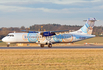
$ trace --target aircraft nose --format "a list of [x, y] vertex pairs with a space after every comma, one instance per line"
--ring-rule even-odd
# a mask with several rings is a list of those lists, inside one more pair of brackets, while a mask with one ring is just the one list
[[2, 41], [5, 42], [5, 38], [3, 38]]

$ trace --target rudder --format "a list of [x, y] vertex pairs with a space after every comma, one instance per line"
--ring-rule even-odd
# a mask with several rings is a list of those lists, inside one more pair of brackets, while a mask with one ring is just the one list
[[94, 18], [87, 18], [89, 19], [83, 21], [86, 21], [86, 24], [78, 30], [74, 32], [70, 32], [73, 33], [78, 33], [83, 34], [87, 34], [91, 35], [92, 33], [95, 22], [96, 21], [98, 21]]

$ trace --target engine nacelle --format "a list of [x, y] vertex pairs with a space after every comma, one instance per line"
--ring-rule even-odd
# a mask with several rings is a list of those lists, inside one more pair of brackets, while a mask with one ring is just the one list
[[40, 34], [43, 36], [50, 36], [57, 35], [53, 32], [44, 32]]

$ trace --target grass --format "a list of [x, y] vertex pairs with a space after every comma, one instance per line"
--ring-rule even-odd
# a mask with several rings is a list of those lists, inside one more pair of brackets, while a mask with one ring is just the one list
[[0, 46], [5, 46], [7, 44], [5, 43], [0, 40]]
[[103, 43], [103, 37], [95, 37], [93, 38], [92, 38], [80, 41], [74, 43], [78, 44], [91, 43]]
[[[3, 46], [3, 47], [8, 45], [4, 42], [3, 43], [0, 39], [0, 47]], [[10, 44], [10, 46], [16, 46], [16, 44]]]
[[61, 49], [63, 50], [0, 50], [0, 70], [103, 70], [103, 49], [77, 49], [79, 50], [73, 49], [65, 50]]

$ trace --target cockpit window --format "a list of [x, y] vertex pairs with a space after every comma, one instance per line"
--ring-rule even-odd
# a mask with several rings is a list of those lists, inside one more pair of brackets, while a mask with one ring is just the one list
[[14, 37], [14, 35], [8, 35], [6, 36], [13, 37]]

